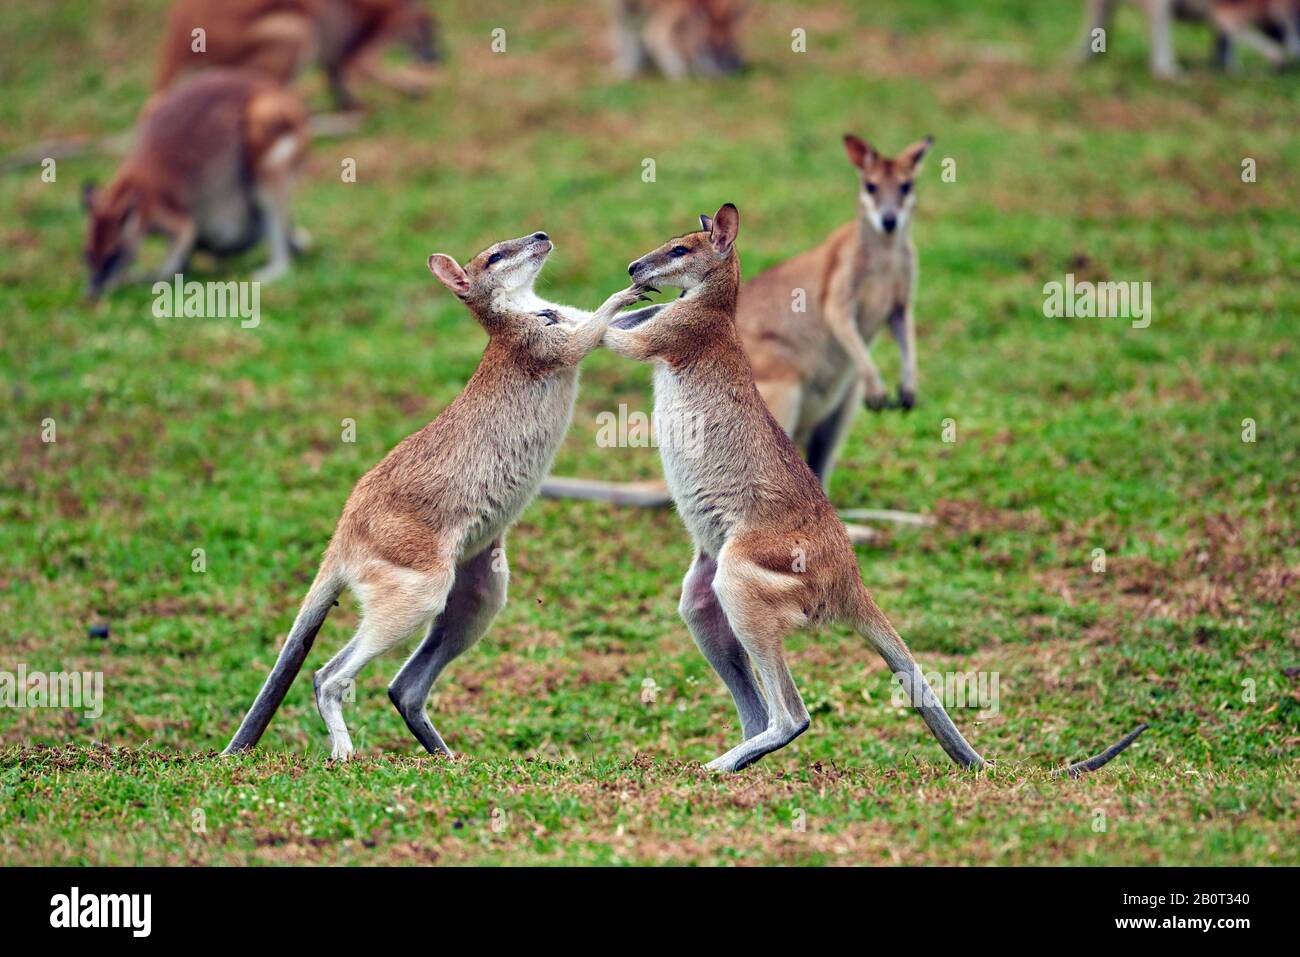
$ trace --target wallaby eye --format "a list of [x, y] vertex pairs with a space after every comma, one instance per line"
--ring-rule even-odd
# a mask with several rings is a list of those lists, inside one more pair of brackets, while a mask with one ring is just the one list
[[670, 252], [670, 255], [675, 258], [687, 255], [689, 252], [688, 248], [678, 245], [673, 248]]
[[877, 191], [877, 185], [871, 182], [866, 182], [865, 187], [869, 194], [875, 194]]
[[900, 186], [900, 191], [901, 195], [907, 195], [910, 191], [912, 187], [912, 183], [909, 181], [907, 182], [903, 182]]
[[548, 309], [537, 312], [537, 315], [545, 320], [545, 324], [549, 326], [558, 323], [558, 315], [555, 310]]
[[487, 261], [487, 265], [492, 265], [504, 258], [502, 253], [497, 252], [490, 255]]

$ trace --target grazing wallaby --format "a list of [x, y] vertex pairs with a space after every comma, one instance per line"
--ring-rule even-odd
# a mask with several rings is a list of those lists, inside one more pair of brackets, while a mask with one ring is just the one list
[[[917, 395], [917, 362], [913, 306], [918, 260], [910, 229], [916, 199], [915, 182], [933, 139], [927, 136], [893, 158], [883, 156], [857, 136], [846, 134], [843, 142], [859, 177], [857, 219], [836, 229], [823, 243], [768, 270], [741, 286], [736, 313], [737, 331], [767, 406], [827, 490], [834, 461], [861, 403], [878, 412], [889, 404], [887, 391], [868, 346], [886, 324], [897, 343], [902, 359], [898, 403], [906, 411], [914, 406]], [[667, 503], [669, 493], [661, 483], [618, 483], [551, 477], [543, 486], [544, 495], [586, 497], [647, 506]], [[850, 536], [856, 543], [870, 539], [872, 530], [851, 525]]]
[[269, 282], [289, 269], [291, 252], [307, 243], [306, 233], [293, 230], [290, 219], [290, 196], [295, 173], [300, 169], [309, 141], [306, 109], [296, 94], [252, 73], [234, 70], [214, 70], [185, 80], [167, 93], [142, 117], [134, 146], [111, 181], [101, 189], [88, 184], [83, 194], [89, 217], [85, 256], [89, 274], [89, 295], [94, 299], [124, 280], [145, 235], [158, 232], [169, 237], [170, 247], [161, 268], [147, 279], [168, 279], [185, 269], [193, 250], [200, 249], [223, 255], [241, 252], [264, 238], [270, 249], [270, 261], [254, 278]]
[[[1233, 66], [1235, 41], [1251, 46], [1276, 65], [1300, 55], [1300, 4], [1295, 0], [1129, 0], [1133, 5], [1140, 7], [1147, 20], [1150, 46], [1150, 72], [1157, 77], [1172, 78], [1180, 72], [1172, 41], [1173, 20], [1207, 21], [1216, 28], [1215, 60], [1222, 67]], [[1086, 60], [1096, 54], [1094, 32], [1108, 29], [1119, 0], [1085, 0], [1084, 34], [1079, 55]]]
[[155, 90], [167, 89], [181, 74], [218, 66], [236, 66], [260, 72], [286, 86], [313, 63], [319, 63], [326, 74], [337, 108], [350, 109], [357, 105], [348, 81], [360, 73], [411, 95], [426, 90], [430, 79], [426, 73], [410, 70], [396, 71], [383, 66], [380, 58], [386, 46], [403, 42], [423, 64], [438, 61], [435, 24], [423, 0], [177, 0], [169, 15], [155, 79]]
[[490, 337], [480, 364], [460, 395], [435, 420], [400, 443], [354, 486], [313, 583], [270, 675], [226, 750], [228, 754], [255, 746], [290, 687], [336, 597], [350, 586], [362, 604], [362, 618], [355, 637], [315, 675], [316, 702], [331, 735], [333, 759], [347, 759], [354, 751], [342, 714], [343, 693], [369, 661], [421, 629], [428, 635], [390, 683], [389, 696], [415, 737], [431, 753], [451, 753], [423, 710], [430, 689], [443, 667], [483, 636], [506, 597], [505, 532], [533, 497], [569, 425], [577, 388], [579, 362], [599, 344], [607, 324], [617, 311], [641, 297], [635, 289], [614, 294], [594, 314], [543, 301], [534, 294], [533, 284], [553, 246], [544, 232], [491, 245], [462, 268], [450, 255], [434, 254], [427, 263], [435, 276], [462, 300]]
[[[683, 585], [680, 611], [699, 647], [733, 695], [743, 729], [744, 742], [707, 764], [712, 770], [735, 771], [784, 746], [808, 728], [810, 718], [783, 657], [783, 638], [796, 629], [839, 623], [853, 627], [880, 653], [947, 754], [962, 766], [979, 767], [985, 763], [956, 729], [910, 652], [863, 585], [852, 546], [820, 484], [760, 396], [735, 324], [741, 272], [735, 246], [740, 221], [736, 207], [727, 203], [712, 217], [700, 216], [702, 230], [673, 239], [629, 265], [632, 281], [641, 287], [681, 287], [685, 295], [660, 310], [621, 317], [611, 323], [603, 342], [618, 354], [654, 364], [655, 419], [663, 435], [691, 437], [691, 441], [659, 442], [664, 474], [681, 518], [695, 543], [696, 555]], [[1060, 771], [1073, 776], [1102, 766], [1136, 739], [1144, 725], [1104, 752]]]
[[737, 36], [739, 20], [743, 11], [741, 0], [612, 0], [613, 32], [617, 71], [626, 78], [645, 72], [652, 66], [668, 78], [677, 79], [690, 75], [715, 75], [735, 72], [743, 67]]

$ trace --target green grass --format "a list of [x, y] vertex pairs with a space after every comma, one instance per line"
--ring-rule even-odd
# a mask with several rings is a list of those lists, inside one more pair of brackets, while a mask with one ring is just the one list
[[[0, 386], [0, 670], [104, 672], [106, 707], [97, 721], [66, 710], [0, 710], [0, 863], [1300, 863], [1293, 831], [1297, 801], [1300, 361], [1296, 347], [1300, 84], [1249, 59], [1238, 78], [1209, 71], [1206, 35], [1184, 27], [1177, 37], [1189, 79], [1174, 85], [1148, 80], [1140, 19], [1122, 15], [1105, 58], [1078, 72], [1065, 63], [1078, 11], [1024, 0], [950, 6], [945, 0], [755, 4], [745, 37], [754, 70], [717, 83], [613, 82], [604, 66], [603, 25], [588, 4], [439, 3], [452, 58], [432, 97], [414, 102], [368, 86], [364, 133], [317, 144], [296, 207], [318, 248], [262, 297], [262, 323], [154, 318], [148, 288], [123, 289], [96, 310], [82, 303], [80, 181], [111, 175], [112, 159], [95, 153], [60, 161], [55, 184], [31, 167], [0, 176]], [[918, 189], [920, 406], [858, 420], [831, 489], [836, 504], [935, 512], [937, 528], [896, 531], [859, 553], [864, 579], [928, 669], [999, 673], [1000, 711], [954, 719], [999, 769], [981, 777], [952, 770], [916, 716], [891, 706], [888, 674], [857, 638], [840, 632], [791, 639], [791, 661], [814, 720], [804, 737], [741, 775], [718, 780], [699, 767], [737, 740], [732, 705], [675, 614], [690, 545], [675, 516], [574, 503], [534, 502], [511, 535], [512, 599], [485, 640], [448, 670], [430, 707], [457, 760], [422, 757], [383, 693], [399, 657], [369, 667], [346, 714], [362, 760], [335, 768], [304, 676], [253, 757], [215, 761], [270, 666], [352, 483], [392, 445], [443, 409], [474, 369], [485, 336], [423, 267], [436, 249], [466, 257], [494, 240], [544, 227], [558, 242], [544, 281], [553, 297], [591, 306], [625, 283], [625, 263], [727, 200], [740, 206], [742, 263], [748, 275], [814, 244], [853, 213], [853, 182], [838, 139], [849, 128], [891, 152], [929, 132], [937, 142]], [[108, 136], [127, 128], [147, 91], [161, 0], [8, 5], [1, 12], [0, 152], [71, 135]], [[558, 472], [620, 478], [655, 476], [653, 451], [596, 447], [597, 412], [648, 406], [649, 372], [603, 352], [592, 357]], [[1044, 319], [1042, 285], [1065, 275], [1152, 282], [1156, 319], [1142, 331], [1122, 320]], [[1097, 749], [1145, 719], [1153, 729], [1105, 772], [1080, 781], [1051, 781], [1043, 770]], [[357, 614], [345, 597], [318, 639], [316, 666], [346, 640]], [[898, 381], [895, 350], [883, 339], [874, 351], [890, 383]], [[258, 251], [209, 275], [241, 276], [260, 262]], [[790, 29], [803, 26], [810, 52], [790, 53]], [[488, 52], [495, 26], [507, 28], [508, 53]], [[1257, 160], [1258, 183], [1240, 181], [1242, 158]], [[339, 441], [344, 417], [357, 421], [356, 443]], [[341, 183], [340, 162], [351, 157], [359, 180]], [[1244, 418], [1258, 423], [1258, 442], [1240, 440]], [[41, 442], [43, 419], [56, 420], [57, 443]], [[957, 181], [940, 180], [943, 159], [956, 159]], [[640, 179], [645, 157], [656, 159], [657, 182]], [[205, 549], [206, 573], [191, 572], [193, 549]]]

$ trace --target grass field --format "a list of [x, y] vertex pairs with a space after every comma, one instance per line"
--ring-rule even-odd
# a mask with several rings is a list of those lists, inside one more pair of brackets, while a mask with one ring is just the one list
[[[52, 184], [34, 166], [0, 175], [0, 386], [0, 670], [103, 672], [103, 715], [53, 709], [0, 709], [0, 863], [588, 863], [1297, 864], [1300, 419], [1300, 219], [1300, 81], [1249, 58], [1235, 78], [1210, 70], [1206, 34], [1179, 27], [1187, 80], [1161, 85], [1147, 78], [1141, 19], [1121, 15], [1104, 58], [1080, 71], [1065, 60], [1079, 24], [1074, 3], [920, 0], [754, 4], [745, 39], [753, 70], [722, 82], [613, 81], [599, 6], [456, 0], [438, 4], [451, 57], [432, 97], [417, 101], [363, 86], [370, 113], [359, 135], [317, 143], [296, 209], [318, 244], [285, 281], [262, 290], [262, 322], [155, 318], [148, 287], [124, 288], [95, 310], [82, 302], [80, 181], [111, 175], [113, 159], [99, 153], [60, 161]], [[420, 753], [383, 692], [400, 657], [369, 667], [346, 714], [361, 760], [334, 768], [305, 674], [254, 756], [216, 760], [273, 661], [351, 484], [398, 440], [439, 413], [471, 374], [486, 338], [423, 266], [433, 250], [466, 257], [493, 241], [544, 227], [556, 241], [545, 293], [590, 307], [626, 283], [626, 263], [728, 200], [741, 208], [741, 260], [748, 275], [810, 246], [854, 214], [854, 182], [838, 139], [849, 128], [891, 152], [929, 132], [937, 143], [918, 188], [920, 404], [911, 414], [860, 415], [831, 488], [836, 505], [929, 511], [937, 527], [893, 531], [858, 552], [864, 579], [928, 670], [997, 672], [998, 713], [954, 712], [959, 727], [998, 768], [980, 776], [954, 770], [915, 715], [892, 705], [888, 672], [858, 638], [841, 632], [793, 638], [790, 658], [814, 722], [799, 741], [736, 777], [717, 778], [700, 766], [738, 741], [732, 704], [675, 614], [690, 542], [673, 514], [550, 501], [532, 504], [511, 536], [511, 601], [485, 640], [450, 668], [430, 701], [434, 721], [460, 756], [447, 762]], [[71, 135], [107, 136], [127, 129], [147, 91], [163, 0], [5, 5], [0, 11], [0, 153]], [[657, 475], [654, 450], [598, 448], [597, 413], [650, 407], [648, 370], [602, 352], [587, 361], [577, 415], [556, 471], [617, 479]], [[1154, 321], [1044, 318], [1042, 286], [1065, 277], [1151, 282]], [[1045, 770], [1098, 749], [1143, 720], [1153, 727], [1128, 753], [1091, 778], [1053, 781]], [[348, 596], [325, 624], [309, 669], [342, 646], [357, 618]], [[256, 251], [207, 275], [241, 277], [262, 261]], [[890, 341], [873, 350], [892, 385], [899, 365]], [[507, 52], [489, 52], [492, 28], [507, 29]], [[790, 51], [791, 29], [807, 30], [807, 53]], [[327, 103], [316, 77], [305, 85], [319, 108]]]

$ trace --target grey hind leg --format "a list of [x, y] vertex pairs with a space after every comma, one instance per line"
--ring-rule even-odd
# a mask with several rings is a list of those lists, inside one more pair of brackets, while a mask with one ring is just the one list
[[806, 458], [810, 468], [821, 483], [824, 490], [829, 491], [830, 476], [837, 455], [846, 437], [854, 415], [860, 403], [860, 385], [850, 388], [839, 406], [816, 425], [809, 439]]
[[679, 610], [699, 648], [732, 694], [741, 721], [743, 737], [748, 739], [764, 731], [768, 724], [767, 707], [753, 672], [750, 659], [732, 631], [713, 589], [713, 580], [717, 567], [715, 559], [698, 552], [684, 581]]
[[389, 697], [418, 741], [431, 754], [453, 755], [425, 712], [425, 704], [434, 682], [447, 664], [478, 641], [486, 631], [506, 600], [508, 569], [502, 544], [498, 541], [458, 569], [445, 609], [433, 623], [426, 637], [394, 678], [388, 689]]

